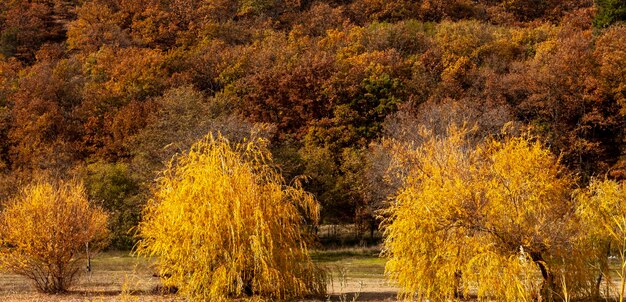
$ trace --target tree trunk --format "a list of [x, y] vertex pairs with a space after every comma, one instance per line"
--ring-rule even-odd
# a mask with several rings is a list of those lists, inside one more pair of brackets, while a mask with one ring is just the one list
[[554, 277], [552, 273], [548, 267], [547, 267], [545, 262], [541, 254], [542, 253], [532, 252], [530, 254], [532, 259], [538, 266], [541, 272], [543, 280], [541, 291], [542, 300], [548, 302], [553, 302], [554, 283]]
[[[594, 294], [596, 298], [600, 298], [600, 288], [602, 281], [603, 277], [606, 273], [608, 277], [608, 261], [610, 254], [611, 244], [610, 240], [607, 244], [606, 251], [606, 258], [604, 258], [600, 259], [601, 263], [600, 264], [600, 271], [596, 280], [596, 282], [593, 295]], [[610, 282], [610, 279], [607, 278], [607, 282]]]
[[371, 244], [374, 244], [374, 234], [376, 227], [376, 218], [371, 218], [370, 225], [370, 240]]

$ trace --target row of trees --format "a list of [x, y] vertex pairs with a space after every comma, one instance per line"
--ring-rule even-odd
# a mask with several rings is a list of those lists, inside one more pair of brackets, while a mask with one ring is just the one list
[[[388, 258], [386, 273], [403, 288], [402, 297], [411, 300], [446, 300], [474, 295], [481, 299], [494, 299], [498, 301], [568, 301], [573, 298], [607, 299], [613, 297], [624, 298], [626, 282], [626, 195], [624, 183], [594, 178], [587, 187], [578, 187], [576, 177], [536, 138], [527, 133], [520, 134], [510, 124], [497, 136], [480, 134], [477, 129], [453, 124], [439, 132], [421, 125], [417, 140], [410, 143], [394, 140], [388, 141], [393, 154], [390, 165], [400, 183], [398, 191], [392, 193], [393, 200], [382, 213], [385, 220], [381, 227], [385, 235], [383, 255]], [[288, 186], [273, 161], [264, 139], [237, 144], [220, 137], [207, 136], [171, 162], [158, 180], [153, 197], [145, 208], [143, 219], [138, 228], [139, 241], [136, 252], [140, 255], [155, 256], [165, 285], [179, 289], [181, 294], [194, 301], [219, 300], [253, 296], [279, 300], [325, 293], [326, 274], [311, 261], [309, 250], [319, 218], [319, 204], [296, 182]], [[64, 292], [76, 279], [86, 252], [95, 253], [107, 244], [106, 213], [88, 202], [85, 187], [77, 182], [60, 183], [40, 182], [26, 187], [0, 214], [0, 267], [31, 278], [42, 292]], [[611, 256], [617, 256], [618, 265], [610, 263]]]
[[[66, 41], [69, 48], [89, 52], [97, 50], [103, 45], [135, 46], [168, 49], [184, 45], [193, 45], [207, 36], [241, 43], [250, 40], [253, 32], [260, 33], [265, 29], [290, 30], [297, 27], [306, 28], [313, 24], [312, 29], [323, 34], [324, 27], [340, 25], [343, 21], [361, 25], [373, 22], [392, 22], [408, 19], [415, 19], [427, 22], [437, 22], [444, 20], [474, 19], [497, 24], [517, 24], [536, 21], [555, 21], [574, 10], [594, 6], [591, 0], [560, 1], [552, 0], [486, 0], [476, 1], [456, 0], [452, 1], [434, 0], [412, 1], [403, 0], [390, 3], [378, 0], [320, 0], [316, 1], [262, 0], [239, 1], [235, 0], [167, 1], [146, 0], [136, 1], [112, 0], [7, 0], [0, 7], [0, 54], [17, 57], [26, 61], [36, 61], [36, 52], [44, 44]], [[603, 27], [623, 17], [623, 4], [615, 0], [596, 1], [601, 11], [597, 21], [598, 26]], [[327, 25], [324, 21], [333, 22]]]
[[[156, 256], [159, 272], [166, 286], [175, 288], [192, 301], [222, 301], [251, 296], [281, 300], [308, 295], [320, 295], [326, 292], [326, 273], [311, 262], [308, 248], [313, 242], [313, 231], [319, 220], [319, 206], [311, 194], [303, 190], [298, 183], [288, 185], [274, 165], [265, 141], [257, 140], [234, 145], [222, 137], [207, 136], [171, 162], [158, 181], [154, 196], [145, 208], [143, 220], [138, 227], [139, 242], [135, 251], [140, 256]], [[18, 196], [11, 200], [0, 214], [0, 270], [7, 270], [31, 279], [38, 290], [48, 293], [62, 293], [69, 289], [83, 270], [83, 260], [99, 251], [108, 244], [107, 213], [87, 200], [87, 191], [82, 183], [42, 180], [24, 188]]]
[[0, 196], [10, 197], [35, 174], [84, 179], [89, 196], [110, 212], [115, 246], [129, 248], [134, 241], [127, 231], [139, 222], [139, 209], [149, 198], [149, 188], [155, 175], [173, 155], [184, 150], [208, 132], [220, 132], [235, 142], [245, 137], [263, 137], [270, 140], [270, 147], [287, 180], [305, 174], [304, 187], [322, 203], [321, 218], [324, 223], [356, 223], [373, 231], [373, 212], [388, 194], [380, 194], [371, 179], [382, 179], [388, 160], [381, 137], [407, 137], [406, 129], [415, 123], [454, 118], [440, 108], [458, 107], [457, 113], [487, 132], [497, 131], [509, 119], [532, 127], [532, 132], [546, 139], [552, 151], [563, 156], [562, 164], [580, 173], [582, 182], [608, 171], [617, 180], [624, 176], [623, 112], [626, 76], [624, 72], [626, 39], [620, 11], [623, 7], [611, 1], [597, 2], [597, 9], [585, 1], [415, 1], [326, 1], [289, 3], [278, 1], [27, 1], [14, 0], [0, 4], [1, 49], [0, 62]]

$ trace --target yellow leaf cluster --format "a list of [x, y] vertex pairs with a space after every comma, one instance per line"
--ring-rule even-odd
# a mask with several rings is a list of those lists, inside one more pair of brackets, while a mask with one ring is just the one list
[[275, 299], [284, 299], [325, 292], [325, 274], [311, 262], [308, 250], [310, 239], [306, 228], [318, 222], [318, 205], [312, 196], [297, 185], [291, 186], [287, 185], [277, 170], [271, 166], [271, 157], [261, 140], [235, 145], [228, 142], [225, 138], [209, 136], [194, 145], [190, 150], [171, 163], [160, 179], [153, 198], [145, 210], [144, 220], [138, 228], [142, 239], [137, 250], [141, 254], [158, 256], [160, 271], [167, 285], [176, 287], [191, 300], [206, 301], [218, 301], [248, 296]]

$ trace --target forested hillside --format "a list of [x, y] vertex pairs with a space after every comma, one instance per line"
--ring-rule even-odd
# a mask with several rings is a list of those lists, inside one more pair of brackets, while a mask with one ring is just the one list
[[482, 138], [500, 135], [503, 127], [538, 137], [585, 186], [592, 176], [626, 179], [626, 25], [626, 4], [619, 0], [418, 0], [317, 0], [1, 0], [0, 5], [0, 200], [5, 200], [36, 178], [83, 179], [89, 197], [109, 212], [114, 247], [130, 247], [134, 243], [129, 229], [136, 226], [156, 177], [174, 155], [185, 150], [208, 133], [220, 133], [232, 141], [264, 139], [287, 182], [297, 177], [321, 204], [321, 220], [325, 223], [356, 223], [366, 230], [377, 229], [376, 212], [400, 184], [393, 171], [390, 141], [417, 142], [418, 124], [444, 133], [450, 124], [477, 126], [472, 135]]

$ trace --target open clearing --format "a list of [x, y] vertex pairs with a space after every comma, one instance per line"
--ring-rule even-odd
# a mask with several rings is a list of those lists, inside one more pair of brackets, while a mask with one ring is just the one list
[[[179, 296], [158, 294], [157, 289], [160, 283], [159, 278], [154, 275], [150, 259], [132, 257], [126, 252], [107, 252], [99, 255], [92, 260], [93, 272], [83, 275], [77, 285], [72, 288], [70, 293], [63, 295], [46, 295], [37, 293], [26, 278], [10, 274], [0, 274], [0, 298], [3, 302], [24, 301], [30, 302], [39, 301], [61, 302], [80, 301], [183, 301]], [[321, 297], [315, 301], [331, 300], [336, 301], [396, 301], [397, 288], [386, 281], [384, 275], [384, 259], [378, 258], [378, 251], [374, 249], [348, 249], [313, 252], [313, 259], [329, 271], [332, 281], [328, 288], [330, 297]]]

